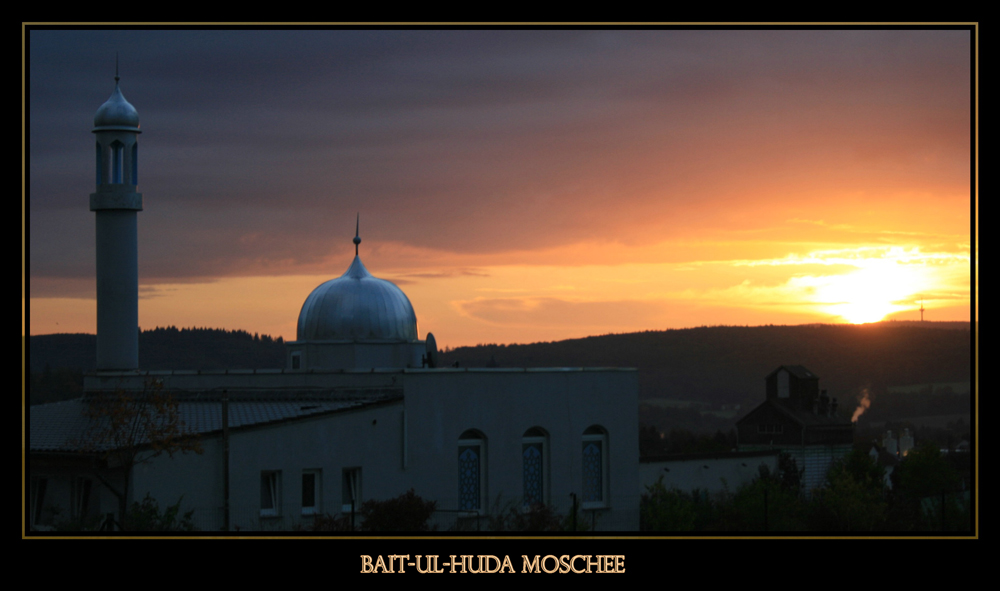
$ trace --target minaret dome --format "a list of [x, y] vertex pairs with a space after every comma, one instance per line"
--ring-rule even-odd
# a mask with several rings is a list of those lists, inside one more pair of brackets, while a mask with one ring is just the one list
[[133, 105], [127, 101], [121, 92], [119, 85], [119, 77], [115, 76], [116, 82], [114, 90], [110, 98], [95, 112], [93, 132], [115, 130], [139, 132], [139, 116]]

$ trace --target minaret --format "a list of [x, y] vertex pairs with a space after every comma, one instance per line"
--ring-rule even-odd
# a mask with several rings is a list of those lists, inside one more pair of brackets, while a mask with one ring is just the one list
[[142, 196], [137, 191], [138, 169], [137, 159], [139, 120], [137, 112], [120, 91], [116, 60], [115, 88], [111, 96], [95, 113], [93, 131], [96, 135], [96, 191], [90, 195], [90, 209], [96, 213], [97, 343], [97, 370], [129, 370], [138, 368], [138, 297], [137, 212], [142, 210]]

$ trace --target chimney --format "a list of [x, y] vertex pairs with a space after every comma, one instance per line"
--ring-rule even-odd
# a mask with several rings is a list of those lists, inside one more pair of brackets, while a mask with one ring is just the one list
[[829, 404], [830, 400], [827, 395], [826, 390], [821, 390], [820, 395], [818, 399], [817, 410], [816, 414], [823, 416], [828, 415], [829, 411]]

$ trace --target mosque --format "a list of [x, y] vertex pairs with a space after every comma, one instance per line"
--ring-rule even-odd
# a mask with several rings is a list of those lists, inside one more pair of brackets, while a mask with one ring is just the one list
[[[81, 520], [116, 512], [119, 503], [111, 487], [126, 491], [130, 503], [150, 495], [163, 507], [181, 500], [181, 512], [192, 511], [197, 528], [212, 531], [286, 530], [308, 526], [317, 515], [353, 514], [364, 501], [394, 498], [409, 490], [438, 504], [433, 521], [441, 528], [480, 528], [491, 511], [512, 506], [524, 510], [545, 503], [564, 515], [576, 508], [589, 527], [599, 531], [635, 531], [639, 524], [638, 378], [636, 370], [624, 368], [439, 368], [433, 335], [419, 340], [416, 314], [407, 296], [396, 285], [373, 276], [360, 259], [357, 224], [354, 239], [356, 255], [344, 274], [319, 285], [306, 299], [299, 313], [296, 340], [287, 343], [286, 367], [272, 370], [148, 371], [138, 367], [138, 314], [137, 215], [142, 209], [142, 196], [138, 191], [138, 112], [122, 95], [117, 74], [114, 92], [95, 114], [96, 188], [89, 201], [97, 223], [97, 372], [86, 377], [83, 399], [30, 407], [28, 527], [44, 529], [65, 518]], [[127, 473], [101, 450], [80, 444], [93, 427], [88, 408], [104, 393], [126, 393], [141, 398], [152, 386], [172, 395], [187, 433], [197, 435], [202, 453], [153, 454], [152, 444], [140, 446], [140, 461]]]

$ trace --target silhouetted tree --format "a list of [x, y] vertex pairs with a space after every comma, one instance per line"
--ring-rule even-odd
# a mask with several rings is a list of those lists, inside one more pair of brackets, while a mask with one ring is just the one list
[[695, 490], [689, 493], [677, 489], [664, 487], [662, 475], [655, 484], [647, 486], [640, 500], [640, 530], [645, 531], [664, 531], [687, 532], [700, 531], [709, 528], [717, 518], [712, 501], [706, 491]]
[[[121, 389], [93, 394], [86, 398], [87, 409], [85, 413], [90, 425], [86, 433], [76, 445], [80, 452], [98, 458], [103, 465], [95, 466], [95, 475], [119, 500], [119, 522], [125, 525], [131, 475], [136, 465], [143, 464], [164, 453], [169, 454], [190, 452], [203, 453], [198, 437], [187, 432], [174, 399], [165, 392], [160, 382], [150, 380], [141, 392], [129, 392]], [[105, 475], [114, 475], [110, 479]]]
[[852, 452], [834, 463], [827, 472], [826, 487], [814, 490], [810, 504], [811, 528], [817, 531], [877, 531], [887, 528], [888, 506], [885, 496], [884, 470], [879, 466], [861, 449], [855, 448]]
[[[720, 504], [720, 519], [718, 525], [722, 530], [743, 531], [801, 531], [806, 530], [805, 505], [799, 490], [794, 484], [796, 478], [789, 474], [798, 474], [798, 470], [786, 471], [779, 470], [772, 473], [766, 465], [762, 465], [756, 478], [750, 483], [741, 487], [730, 497]], [[794, 468], [794, 461], [789, 465]]]
[[359, 512], [362, 518], [361, 529], [365, 531], [394, 532], [429, 531], [433, 529], [428, 522], [436, 509], [436, 502], [423, 500], [412, 488], [398, 497], [381, 501], [373, 500], [366, 501], [362, 504]]
[[896, 524], [917, 523], [919, 530], [928, 531], [956, 530], [967, 531], [971, 528], [971, 509], [961, 498], [961, 479], [955, 468], [932, 442], [924, 442], [910, 452], [893, 473], [895, 509], [893, 516]]

